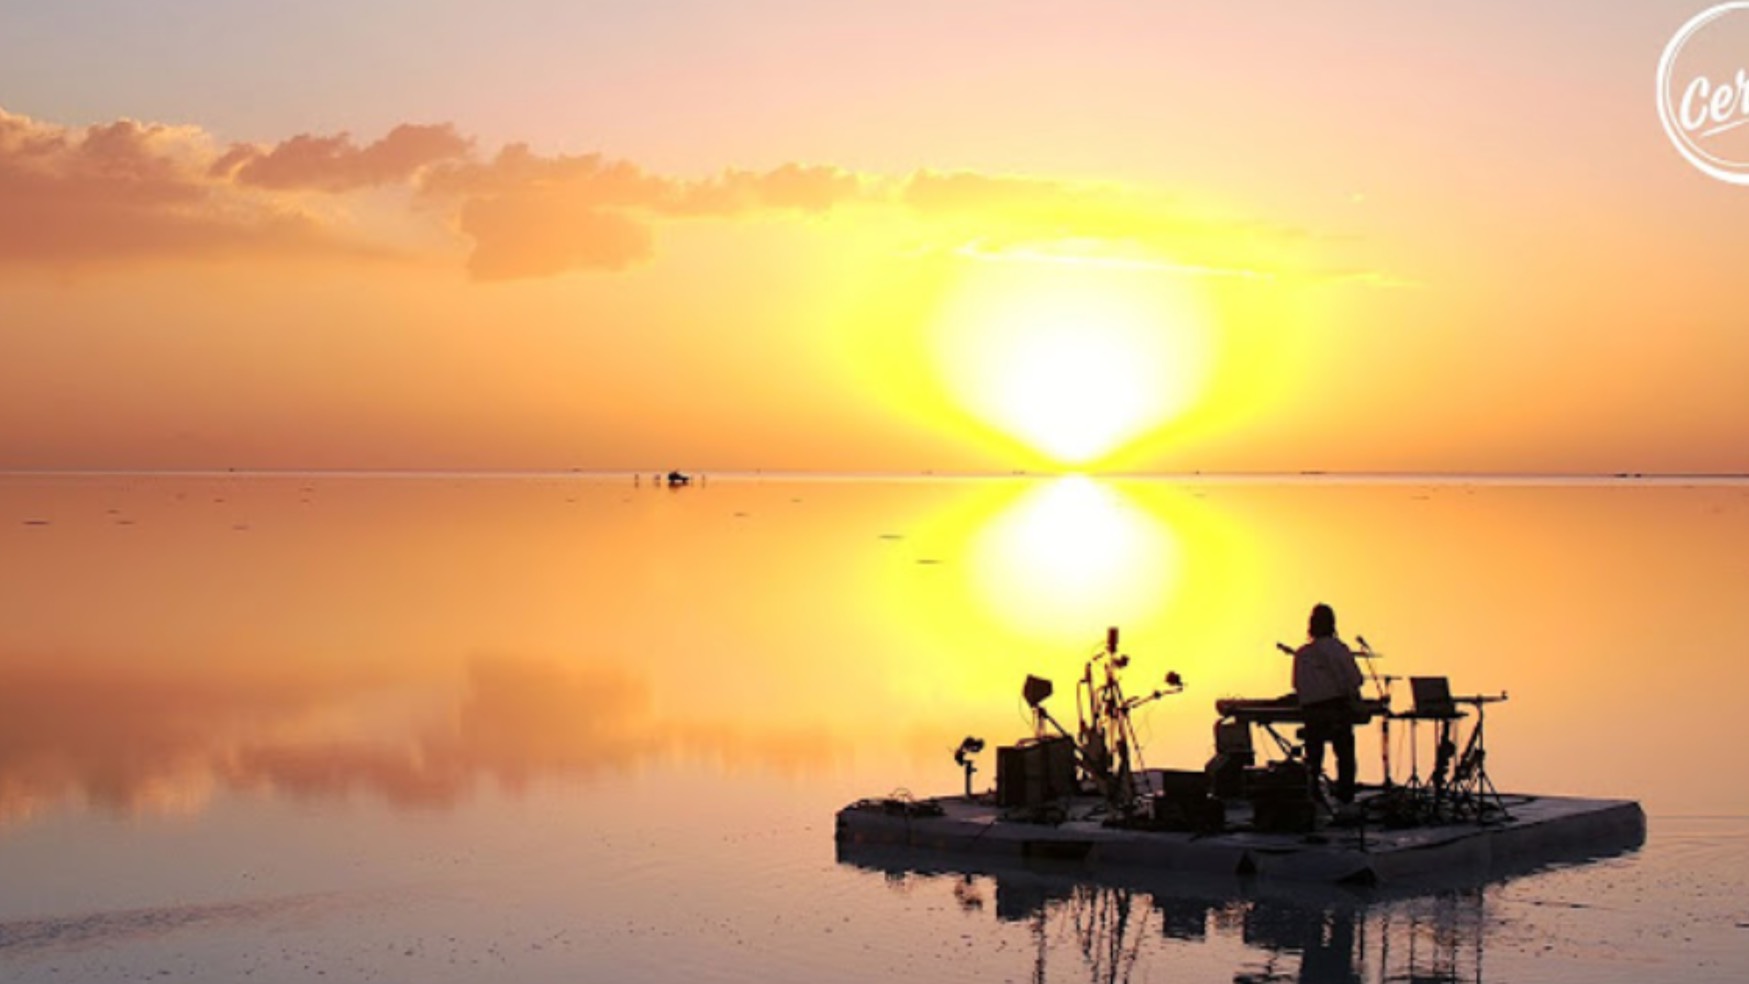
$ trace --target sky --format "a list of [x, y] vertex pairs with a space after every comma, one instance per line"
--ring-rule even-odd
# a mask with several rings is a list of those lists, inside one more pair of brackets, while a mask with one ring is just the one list
[[[790, 3], [312, 0], [293, 5], [95, 0], [0, 9], [0, 469], [583, 469], [594, 470], [1742, 472], [1749, 471], [1749, 329], [1739, 297], [1749, 189], [1706, 175], [1680, 154], [1660, 125], [1655, 80], [1664, 46], [1705, 2], [1247, 5], [1145, 2]], [[1749, 65], [1749, 30], [1710, 43]]]

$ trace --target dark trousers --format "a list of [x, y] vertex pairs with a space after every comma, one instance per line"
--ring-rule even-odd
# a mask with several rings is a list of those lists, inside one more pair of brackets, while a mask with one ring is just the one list
[[1304, 729], [1306, 760], [1309, 777], [1315, 796], [1317, 782], [1323, 771], [1324, 747], [1327, 742], [1333, 747], [1337, 763], [1337, 776], [1334, 788], [1335, 799], [1344, 804], [1353, 802], [1357, 770], [1353, 728], [1354, 716], [1347, 698], [1337, 698], [1305, 706], [1303, 710], [1305, 717]]

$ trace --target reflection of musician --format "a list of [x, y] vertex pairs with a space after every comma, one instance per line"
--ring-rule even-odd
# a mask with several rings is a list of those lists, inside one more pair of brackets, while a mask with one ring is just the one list
[[1355, 914], [1343, 908], [1333, 907], [1324, 914], [1322, 925], [1315, 921], [1308, 927], [1310, 931], [1302, 946], [1302, 956], [1298, 979], [1303, 984], [1359, 984], [1362, 980], [1356, 964], [1357, 956], [1355, 948]]
[[1333, 608], [1319, 603], [1311, 610], [1308, 627], [1309, 641], [1294, 652], [1293, 683], [1305, 722], [1306, 763], [1315, 794], [1326, 742], [1333, 747], [1337, 761], [1336, 800], [1345, 804], [1353, 802], [1357, 768], [1353, 730], [1363, 677], [1350, 648], [1337, 637]]

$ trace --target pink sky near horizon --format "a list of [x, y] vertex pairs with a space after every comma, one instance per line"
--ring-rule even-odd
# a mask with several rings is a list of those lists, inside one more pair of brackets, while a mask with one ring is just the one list
[[1735, 304], [1749, 190], [1705, 177], [1676, 154], [1658, 125], [1653, 78], [1663, 44], [1700, 4], [1383, 9], [1352, 4], [1251, 15], [1214, 5], [898, 4], [828, 10], [808, 5], [563, 5], [529, 1], [482, 12], [457, 4], [308, 5], [271, 13], [196, 2], [0, 12], [0, 363], [0, 468], [684, 468], [917, 471], [1053, 466], [1029, 425], [979, 404], [994, 389], [1068, 416], [1120, 394], [1101, 385], [1109, 365], [1016, 391], [1001, 316], [1111, 294], [1148, 326], [1068, 325], [1147, 359], [1196, 355], [1196, 370], [1135, 383], [1184, 387], [1181, 409], [1137, 421], [1103, 465], [1142, 470], [1749, 471], [1749, 332]]

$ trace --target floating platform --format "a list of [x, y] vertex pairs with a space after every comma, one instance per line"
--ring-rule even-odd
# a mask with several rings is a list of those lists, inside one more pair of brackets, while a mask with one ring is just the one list
[[1096, 816], [1099, 800], [1078, 796], [1067, 803], [1060, 823], [1041, 823], [1009, 818], [990, 798], [953, 796], [922, 800], [865, 800], [838, 812], [835, 833], [840, 848], [893, 847], [930, 850], [975, 859], [1017, 859], [1079, 864], [1093, 871], [1183, 873], [1204, 876], [1244, 876], [1300, 882], [1364, 885], [1481, 881], [1547, 865], [1617, 854], [1642, 845], [1646, 834], [1645, 814], [1634, 801], [1518, 794], [1500, 796], [1509, 816], [1489, 820], [1398, 828], [1325, 826], [1310, 833], [1266, 833], [1249, 829], [1249, 807], [1242, 802], [1230, 803], [1224, 832], [1204, 834], [1109, 826]]

